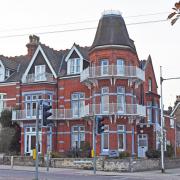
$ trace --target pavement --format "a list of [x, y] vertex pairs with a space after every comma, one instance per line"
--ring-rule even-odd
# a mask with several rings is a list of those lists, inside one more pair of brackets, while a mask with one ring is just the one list
[[[177, 169], [167, 169], [166, 168], [165, 173], [161, 173], [161, 171], [159, 170], [148, 171], [140, 172], [110, 172], [100, 171], [96, 171], [96, 175], [103, 176], [126, 176], [134, 178], [136, 177], [140, 179], [144, 177], [147, 179], [167, 180], [180, 180], [180, 168], [175, 168]], [[57, 174], [82, 175], [93, 175], [93, 170], [85, 170], [77, 169], [53, 168], [49, 168], [49, 173], [53, 174], [53, 173]], [[35, 171], [35, 167], [25, 166], [14, 166], [12, 167], [8, 165], [0, 165], [0, 170], [26, 171], [33, 172]], [[47, 171], [46, 167], [39, 167], [39, 172], [47, 172]]]

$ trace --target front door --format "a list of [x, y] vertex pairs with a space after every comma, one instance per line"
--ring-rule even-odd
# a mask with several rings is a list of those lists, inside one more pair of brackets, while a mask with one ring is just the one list
[[[36, 147], [36, 136], [35, 127], [26, 127], [25, 130], [25, 145], [24, 143], [25, 147], [25, 154], [33, 156], [32, 155], [33, 149], [37, 148]], [[41, 135], [41, 131], [39, 134], [39, 146], [38, 148], [40, 154], [41, 151], [41, 147], [42, 149], [41, 144], [42, 139], [41, 141], [42, 136]]]
[[147, 134], [139, 134], [138, 137], [138, 157], [141, 157], [142, 158], [146, 156], [145, 154], [148, 149], [148, 138]]

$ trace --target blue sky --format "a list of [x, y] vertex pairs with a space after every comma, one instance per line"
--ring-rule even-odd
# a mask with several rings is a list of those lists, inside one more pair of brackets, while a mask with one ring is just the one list
[[[29, 34], [38, 34], [39, 32], [62, 31], [72, 29], [76, 29], [97, 27], [98, 21], [101, 16], [101, 13], [105, 10], [120, 10], [126, 22], [128, 30], [130, 36], [135, 42], [138, 54], [140, 60], [147, 59], [148, 55], [151, 54], [158, 85], [159, 83], [160, 66], [163, 67], [163, 78], [176, 77], [180, 77], [180, 48], [179, 43], [180, 21], [173, 26], [171, 26], [169, 21], [156, 23], [147, 23], [132, 25], [128, 25], [129, 24], [140, 22], [161, 20], [165, 20], [176, 0], [132, 0], [68, 0], [64, 1], [56, 0], [20, 0], [16, 1], [12, 0], [7, 0], [5, 1], [1, 1], [0, 22], [0, 54], [11, 56], [26, 54], [27, 50], [25, 45], [28, 43], [28, 35], [8, 38], [4, 38], [3, 36]], [[47, 34], [40, 35], [40, 41], [58, 50], [61, 49], [71, 48], [74, 42], [83, 46], [90, 46], [93, 41], [95, 33], [95, 29], [89, 29], [89, 30]], [[176, 95], [180, 95], [180, 80], [173, 80], [171, 81], [164, 81], [163, 86], [163, 91], [165, 108], [170, 105], [173, 105], [175, 100]], [[50, 27], [41, 27], [47, 25]]]

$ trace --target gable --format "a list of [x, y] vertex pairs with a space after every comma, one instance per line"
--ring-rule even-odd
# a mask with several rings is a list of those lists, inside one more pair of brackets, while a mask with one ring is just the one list
[[[147, 84], [146, 88], [147, 86], [148, 88], [148, 82], [149, 78], [151, 79], [152, 83], [152, 92], [157, 93], [157, 89], [158, 87], [156, 79], [154, 70], [152, 62], [151, 57], [149, 56], [147, 61], [146, 62], [144, 67], [145, 75], [145, 84]], [[144, 89], [147, 90], [149, 89]]]
[[35, 66], [40, 65], [45, 65], [46, 67], [46, 71], [47, 73], [51, 73], [51, 71], [48, 65], [43, 56], [41, 52], [39, 51], [34, 61], [34, 62], [31, 67], [28, 73], [29, 74], [34, 74], [35, 72]]
[[80, 58], [76, 51], [74, 50], [71, 55], [70, 58], [70, 59], [73, 58]]
[[76, 57], [74, 56], [76, 56], [82, 60], [83, 60], [83, 56], [82, 55], [76, 47], [74, 44], [73, 46], [67, 55], [65, 59], [66, 62], [70, 59], [74, 57], [75, 59]]
[[[24, 74], [22, 78], [22, 82], [23, 81], [25, 80], [27, 75], [28, 75], [29, 71], [33, 69], [33, 66], [35, 66], [34, 62], [35, 64], [35, 62], [38, 63], [42, 63], [44, 59], [44, 65], [46, 62], [47, 66], [47, 70], [48, 69], [50, 70], [50, 74], [51, 72], [56, 79], [57, 77], [57, 76], [54, 70], [51, 65], [51, 64], [48, 59], [40, 45], [39, 45], [34, 54]], [[38, 59], [37, 60], [37, 61], [34, 60]]]

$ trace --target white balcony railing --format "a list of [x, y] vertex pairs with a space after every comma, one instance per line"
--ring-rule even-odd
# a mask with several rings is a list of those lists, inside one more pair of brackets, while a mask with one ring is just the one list
[[[89, 116], [100, 115], [105, 115], [109, 116], [114, 115], [135, 116], [140, 116], [145, 117], [146, 115], [146, 107], [141, 105], [135, 104], [125, 104], [122, 106], [119, 105], [121, 104], [111, 103], [112, 104], [107, 104], [103, 105], [99, 104], [89, 104], [84, 107], [81, 111], [77, 112], [73, 112], [73, 110], [71, 109], [53, 109], [52, 112], [52, 116], [48, 118], [54, 120], [77, 119]], [[24, 110], [17, 110], [12, 112], [12, 120], [25, 120], [36, 119], [36, 117], [35, 113], [31, 112], [32, 115], [29, 114], [31, 113]], [[41, 113], [39, 117], [40, 119], [41, 117]]]
[[[13, 110], [12, 113], [12, 120], [35, 120], [36, 118], [36, 109], [32, 109], [34, 110]], [[43, 118], [42, 117], [41, 112], [42, 112], [40, 109], [39, 114], [39, 119]]]
[[143, 70], [135, 66], [129, 66], [113, 65], [109, 65], [107, 66], [103, 66], [89, 67], [82, 71], [81, 74], [80, 78], [81, 82], [82, 82], [89, 79], [100, 79], [110, 77], [115, 77], [125, 79], [137, 79], [143, 81], [145, 80], [145, 74]]
[[45, 72], [47, 73], [42, 73], [37, 75], [33, 74], [28, 74], [24, 80], [23, 79], [23, 83], [27, 83], [38, 82], [45, 81], [50, 82], [54, 82], [53, 74], [49, 73]]
[[115, 103], [111, 103], [109, 104], [104, 104], [106, 105], [98, 104], [90, 104], [89, 107], [89, 114], [96, 115], [116, 115], [137, 116], [141, 116], [145, 117], [146, 115], [146, 107], [141, 105], [135, 104], [126, 104], [122, 105]]

